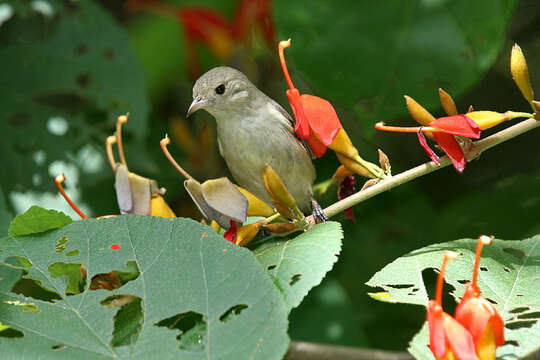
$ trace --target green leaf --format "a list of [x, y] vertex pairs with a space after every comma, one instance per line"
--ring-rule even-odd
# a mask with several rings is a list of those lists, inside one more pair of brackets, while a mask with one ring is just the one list
[[1, 187], [0, 188], [0, 236], [4, 236], [7, 234], [7, 230], [11, 221], [13, 216], [7, 207], [7, 204], [4, 193]]
[[117, 115], [130, 112], [130, 122], [126, 130], [138, 141], [146, 132], [146, 120], [149, 108], [145, 92], [144, 76], [136, 61], [126, 33], [116, 24], [115, 20], [94, 1], [83, 1], [75, 3], [65, 2], [54, 9], [54, 17], [45, 17], [31, 9], [25, 14], [18, 13], [9, 21], [3, 24], [0, 34], [0, 65], [3, 74], [0, 89], [0, 129], [5, 139], [0, 145], [2, 171], [10, 176], [2, 176], [1, 182], [6, 193], [16, 190], [51, 191], [48, 166], [58, 160], [70, 160], [70, 155], [80, 151], [83, 145], [94, 142], [98, 139], [101, 147], [106, 136], [112, 134]]
[[317, 225], [308, 231], [294, 238], [261, 245], [254, 250], [256, 257], [274, 280], [276, 285], [284, 295], [286, 303], [290, 309], [298, 306], [311, 289], [319, 284], [326, 274], [333, 266], [341, 249], [341, 240], [343, 236], [340, 223], [328, 221]]
[[[483, 248], [478, 279], [478, 284], [483, 296], [491, 301], [505, 322], [505, 336], [506, 344], [496, 350], [498, 356], [508, 355], [523, 356], [539, 347], [540, 329], [540, 299], [538, 295], [540, 288], [538, 277], [540, 265], [536, 259], [540, 257], [540, 235], [526, 240], [516, 241], [494, 240], [491, 245]], [[386, 266], [368, 281], [367, 285], [384, 289], [389, 294], [387, 301], [427, 306], [429, 297], [433, 298], [434, 294], [428, 295], [422, 276], [422, 271], [429, 268], [436, 269], [440, 267], [444, 252], [448, 250], [460, 252], [459, 258], [448, 263], [445, 275], [445, 281], [453, 286], [453, 291], [447, 285], [443, 291], [448, 292], [458, 301], [464, 290], [464, 284], [471, 279], [477, 239], [463, 239], [429, 246], [414, 251], [399, 258]], [[427, 337], [417, 336], [411, 347], [420, 350], [427, 342]], [[417, 343], [424, 340], [424, 344]]]
[[72, 223], [72, 219], [63, 213], [55, 210], [48, 210], [37, 206], [33, 206], [22, 214], [16, 216], [9, 226], [8, 232], [9, 236], [16, 237], [43, 232], [61, 227]]
[[[354, 0], [328, 1], [315, 1], [308, 8], [303, 1], [275, 1], [275, 17], [281, 40], [292, 38], [292, 46], [285, 55], [292, 71], [293, 80], [301, 92], [314, 94], [348, 106], [353, 105], [362, 129], [366, 133], [374, 134], [373, 123], [407, 113], [402, 95], [408, 94], [428, 108], [440, 108], [437, 89], [442, 86], [454, 96], [458, 96], [471, 87], [494, 62], [504, 40], [505, 29], [513, 11], [515, 0], [484, 0], [472, 2], [465, 0], [443, 1], [358, 1]], [[302, 84], [299, 73], [304, 74], [315, 89], [311, 91]]]
[[[27, 358], [55, 359], [59, 357], [94, 359], [123, 358], [198, 359], [281, 359], [287, 348], [289, 340], [286, 333], [288, 312], [282, 297], [250, 251], [230, 243], [216, 234], [208, 227], [189, 219], [168, 219], [128, 215], [99, 220], [86, 219], [43, 234], [0, 240], [3, 257], [23, 256], [32, 264], [24, 278], [36, 280], [59, 295], [59, 300], [50, 302], [18, 295], [0, 288], [0, 309], [2, 323], [23, 332], [24, 336], [16, 339], [0, 338], [0, 353], [15, 359], [23, 351]], [[89, 289], [90, 279], [105, 275], [116, 269], [123, 268], [131, 261], [136, 263], [140, 275], [112, 291]], [[66, 276], [53, 277], [48, 268], [58, 262], [84, 265], [87, 273], [86, 284], [81, 293], [67, 296], [68, 283]], [[55, 243], [65, 237], [67, 241], [65, 251], [56, 252]], [[125, 299], [140, 301], [141, 321], [136, 305], [126, 305]], [[24, 311], [23, 306], [35, 305], [35, 312]], [[67, 257], [65, 252], [79, 250], [79, 254]], [[225, 322], [222, 318], [232, 310], [232, 314]], [[120, 249], [111, 249], [112, 244], [120, 245]]]

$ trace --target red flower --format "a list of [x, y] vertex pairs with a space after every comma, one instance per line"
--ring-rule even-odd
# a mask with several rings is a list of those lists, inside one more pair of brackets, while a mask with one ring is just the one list
[[379, 130], [399, 132], [417, 132], [420, 144], [434, 163], [440, 166], [439, 158], [428, 145], [424, 135], [424, 133], [437, 142], [440, 147], [451, 160], [456, 170], [460, 173], [464, 171], [466, 164], [466, 159], [462, 149], [455, 136], [460, 136], [475, 139], [479, 139], [481, 132], [480, 126], [467, 115], [457, 114], [453, 101], [447, 93], [440, 89], [439, 91], [442, 103], [449, 116], [445, 117], [436, 118], [410, 97], [405, 96], [408, 109], [412, 117], [423, 126], [419, 127], [397, 127], [387, 126], [381, 122], [376, 124], [375, 128]]
[[445, 253], [438, 277], [435, 300], [430, 300], [427, 309], [427, 318], [429, 330], [430, 341], [429, 346], [431, 351], [437, 359], [444, 359], [477, 360], [472, 337], [468, 330], [463, 327], [458, 321], [442, 310], [442, 291], [444, 280], [444, 275], [446, 264], [449, 259], [456, 259], [457, 253], [447, 251]]
[[466, 284], [465, 292], [461, 300], [456, 309], [455, 317], [472, 335], [478, 356], [482, 359], [495, 359], [495, 348], [504, 344], [504, 322], [492, 304], [480, 295], [480, 290], [477, 284], [478, 266], [483, 245], [491, 244], [492, 238], [483, 235], [479, 237], [476, 250], [476, 259], [474, 264], [472, 281]]
[[294, 86], [291, 79], [285, 62], [283, 50], [291, 45], [291, 39], [279, 42], [279, 56], [284, 75], [289, 87], [286, 93], [292, 109], [296, 121], [294, 130], [300, 139], [306, 140], [311, 150], [316, 157], [320, 157], [325, 153], [327, 148], [334, 140], [342, 126], [333, 107], [327, 100], [311, 95], [303, 94], [302, 96]]
[[235, 221], [233, 220], [230, 221], [230, 226], [224, 234], [223, 237], [229, 241], [233, 243], [236, 243], [237, 239], [237, 226]]

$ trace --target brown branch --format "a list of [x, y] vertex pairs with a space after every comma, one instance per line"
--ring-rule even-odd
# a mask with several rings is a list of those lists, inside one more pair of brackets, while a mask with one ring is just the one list
[[[433, 162], [428, 162], [408, 170], [352, 195], [329, 206], [324, 211], [329, 218], [347, 209], [381, 193], [422, 176], [443, 168], [451, 164], [450, 160], [446, 155], [440, 159], [440, 167]], [[540, 126], [540, 121], [530, 118], [516, 124], [481, 140], [474, 142], [465, 153], [469, 162], [479, 157], [481, 153], [495, 146]], [[312, 215], [307, 218], [308, 222], [313, 223]]]
[[284, 360], [343, 360], [413, 360], [412, 356], [406, 352], [389, 351], [357, 348], [351, 347], [321, 344], [298, 341], [293, 341], [290, 345], [288, 351], [285, 356]]

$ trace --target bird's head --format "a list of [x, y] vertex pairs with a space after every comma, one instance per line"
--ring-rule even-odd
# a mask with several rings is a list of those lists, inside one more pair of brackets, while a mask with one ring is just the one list
[[217, 67], [203, 74], [196, 82], [193, 88], [193, 101], [188, 109], [187, 116], [189, 116], [196, 111], [200, 109], [204, 109], [214, 116], [233, 112], [237, 109], [241, 108], [248, 103], [250, 94], [255, 88], [243, 73], [235, 69], [228, 67]]

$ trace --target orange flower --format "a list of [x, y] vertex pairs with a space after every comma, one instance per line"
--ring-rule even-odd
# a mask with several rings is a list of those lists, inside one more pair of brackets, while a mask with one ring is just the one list
[[431, 351], [437, 359], [443, 359], [476, 360], [477, 358], [475, 353], [473, 340], [470, 332], [451, 316], [442, 310], [442, 292], [444, 280], [444, 275], [446, 264], [448, 260], [457, 258], [458, 254], [454, 252], [448, 251], [445, 253], [438, 277], [435, 300], [430, 300], [428, 304], [427, 313], [427, 318], [429, 329], [430, 342], [429, 345]]
[[483, 245], [491, 244], [492, 238], [483, 235], [478, 238], [476, 253], [476, 258], [473, 271], [472, 281], [466, 284], [465, 292], [461, 300], [456, 309], [455, 317], [457, 321], [463, 325], [472, 335], [477, 355], [482, 360], [495, 359], [495, 348], [504, 344], [504, 322], [492, 304], [480, 295], [480, 290], [477, 284], [477, 277], [480, 257]]

